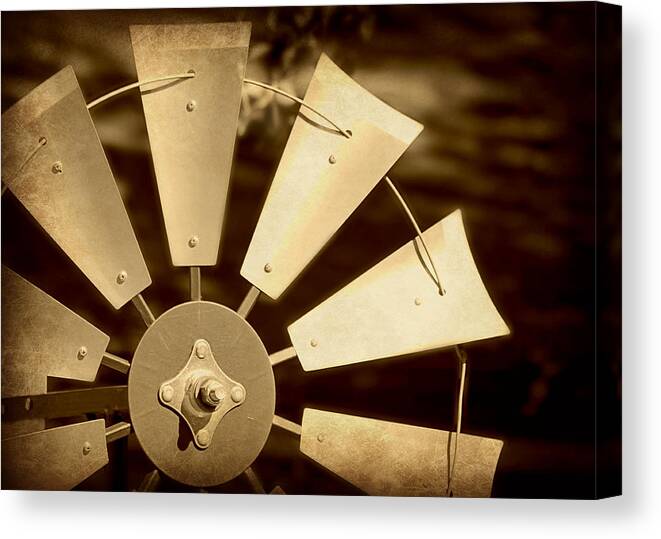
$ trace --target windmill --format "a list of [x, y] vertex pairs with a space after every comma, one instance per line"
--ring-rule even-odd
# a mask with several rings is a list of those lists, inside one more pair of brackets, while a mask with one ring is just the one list
[[[107, 352], [108, 336], [8, 268], [2, 271], [2, 395], [3, 399], [2, 488], [61, 490], [73, 487], [108, 463], [107, 444], [133, 433], [156, 469], [144, 479], [142, 490], [155, 489], [161, 474], [194, 488], [220, 485], [244, 473], [257, 493], [265, 489], [252, 467], [274, 426], [300, 438], [300, 452], [370, 495], [489, 496], [503, 442], [460, 432], [467, 359], [463, 344], [510, 333], [493, 304], [475, 266], [458, 209], [423, 232], [387, 172], [422, 131], [422, 126], [373, 96], [322, 54], [303, 99], [265, 83], [245, 78], [250, 32], [249, 22], [186, 25], [142, 25], [129, 28], [139, 81], [86, 104], [72, 67], [50, 77], [2, 115], [2, 190], [8, 189], [116, 310], [131, 302], [140, 313], [147, 328], [130, 362]], [[297, 359], [307, 372], [449, 347], [456, 347], [460, 368], [456, 429], [451, 432], [307, 408], [300, 424], [275, 414], [276, 388], [273, 370], [283, 362]], [[240, 270], [251, 288], [236, 310], [202, 298], [202, 268], [217, 264], [243, 86], [257, 86], [292, 99], [301, 105]], [[292, 347], [269, 353], [247, 318], [261, 293], [277, 301], [381, 180], [394, 191], [415, 231], [414, 238], [287, 327]], [[155, 317], [141, 294], [152, 282], [89, 111], [110, 98], [137, 87], [141, 94], [172, 265], [190, 268], [191, 299]], [[48, 393], [47, 376], [93, 381], [100, 366], [128, 374], [127, 386]], [[46, 429], [45, 419], [105, 409], [127, 401], [131, 421], [108, 425], [101, 419]]]

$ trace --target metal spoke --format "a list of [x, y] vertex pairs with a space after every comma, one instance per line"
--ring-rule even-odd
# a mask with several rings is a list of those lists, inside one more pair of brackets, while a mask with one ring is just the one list
[[243, 318], [247, 318], [247, 317], [254, 306], [261, 292], [257, 287], [252, 286], [244, 298], [237, 311], [238, 314]]
[[137, 490], [139, 492], [153, 492], [157, 490], [160, 484], [161, 480], [159, 471], [155, 469], [151, 473], [146, 474]]
[[274, 415], [273, 421], [273, 425], [279, 427], [292, 433], [298, 436], [301, 436], [302, 429], [301, 425], [294, 422], [288, 420], [278, 415]]
[[101, 364], [107, 367], [117, 371], [124, 374], [127, 374], [130, 368], [130, 362], [120, 357], [108, 352], [104, 352], [101, 360]]
[[127, 422], [120, 422], [110, 426], [105, 429], [106, 443], [110, 443], [125, 437], [129, 436], [131, 429], [131, 424]]
[[297, 357], [296, 351], [293, 347], [289, 347], [269, 355], [269, 359], [273, 367], [278, 364], [293, 358]]
[[142, 296], [142, 294], [139, 294], [132, 298], [132, 302], [135, 307], [138, 311], [146, 325], [148, 328], [155, 320], [155, 318], [146, 302]]
[[201, 286], [201, 271], [199, 266], [190, 267], [190, 291], [191, 301], [201, 301], [202, 297]]
[[254, 471], [252, 467], [248, 467], [244, 472], [244, 474], [248, 480], [254, 492], [258, 494], [266, 494], [265, 490], [261, 481], [257, 475]]

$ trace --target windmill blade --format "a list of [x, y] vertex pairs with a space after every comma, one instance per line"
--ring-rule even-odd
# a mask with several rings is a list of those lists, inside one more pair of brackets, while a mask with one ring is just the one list
[[108, 459], [104, 419], [64, 426], [2, 440], [2, 489], [39, 490], [69, 490], [78, 484], [108, 463]]
[[475, 266], [462, 222], [461, 212], [457, 210], [423, 233], [446, 292], [441, 296], [428, 266], [423, 260], [417, 239], [409, 242], [288, 327], [292, 343], [304, 369], [310, 371], [445, 347], [508, 334], [509, 330], [493, 304]]
[[139, 79], [147, 79], [173, 73], [195, 72], [195, 77], [174, 82], [153, 84], [142, 87], [142, 100], [172, 261], [175, 266], [207, 266], [216, 265], [229, 183], [251, 27], [250, 23], [216, 23], [185, 25], [139, 25], [130, 27], [132, 45]]
[[[94, 380], [109, 340], [108, 336], [44, 292], [3, 265], [2, 270], [2, 315], [1, 319], [2, 333], [2, 398], [29, 395], [40, 395], [47, 393], [47, 380], [48, 376], [88, 381]], [[43, 419], [26, 419], [2, 426], [8, 430], [2, 435], [22, 433], [44, 429]]]
[[[320, 464], [370, 495], [389, 496], [446, 496], [449, 477], [448, 458], [453, 434], [444, 431], [305, 408], [302, 422], [301, 451]], [[453, 495], [459, 497], [489, 497], [495, 471], [503, 443], [498, 440], [462, 434], [459, 438], [457, 458], [452, 483]]]
[[[7, 186], [38, 222], [116, 309], [144, 290], [152, 282], [111, 171], [72, 68], [66, 67], [36, 88], [2, 115], [2, 176]], [[41, 139], [46, 142], [33, 155], [34, 147]]]
[[361, 87], [333, 63], [326, 55], [322, 54], [305, 95], [305, 103], [322, 113], [343, 129], [351, 132], [350, 139], [339, 133], [315, 113], [301, 109], [292, 129], [241, 269], [241, 275], [273, 299], [277, 299], [313, 259], [419, 134], [423, 126], [387, 105]]

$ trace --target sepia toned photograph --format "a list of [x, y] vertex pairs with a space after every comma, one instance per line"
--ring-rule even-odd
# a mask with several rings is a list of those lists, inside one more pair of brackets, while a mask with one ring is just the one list
[[620, 6], [598, 2], [519, 3], [32, 11], [2, 11], [2, 336], [1, 486], [3, 490], [92, 491], [415, 497], [598, 499], [622, 494], [622, 218], [622, 23]]

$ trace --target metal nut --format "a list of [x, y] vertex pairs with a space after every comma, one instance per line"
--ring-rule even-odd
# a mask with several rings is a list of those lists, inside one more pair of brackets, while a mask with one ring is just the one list
[[189, 247], [193, 248], [197, 246], [199, 243], [199, 237], [195, 235], [189, 238], [188, 243]]
[[166, 385], [161, 388], [161, 397], [164, 402], [170, 402], [172, 399], [174, 395], [174, 390], [171, 385]]
[[87, 348], [85, 346], [81, 346], [78, 351], [78, 353], [77, 355], [79, 360], [81, 360], [85, 358], [87, 356], [88, 352]]
[[210, 441], [210, 437], [209, 433], [206, 429], [202, 429], [197, 433], [196, 438], [199, 444], [203, 446], [207, 446], [208, 445]]
[[240, 386], [234, 386], [231, 390], [231, 396], [232, 400], [236, 403], [239, 403], [243, 401], [245, 397], [245, 393], [244, 389]]
[[88, 455], [91, 451], [91, 446], [90, 442], [86, 441], [83, 445], [83, 449], [82, 450], [84, 455]]
[[264, 272], [269, 273], [272, 271], [272, 267], [270, 263], [266, 263], [264, 267]]
[[191, 112], [195, 110], [196, 108], [196, 101], [194, 100], [190, 100], [186, 105], [186, 110], [189, 112]]
[[61, 161], [55, 161], [57, 162], [53, 163], [52, 168], [51, 170], [53, 174], [62, 174], [63, 172], [63, 166]]
[[126, 281], [127, 277], [127, 272], [125, 271], [121, 271], [117, 276], [117, 282], [118, 284], [122, 284]]

